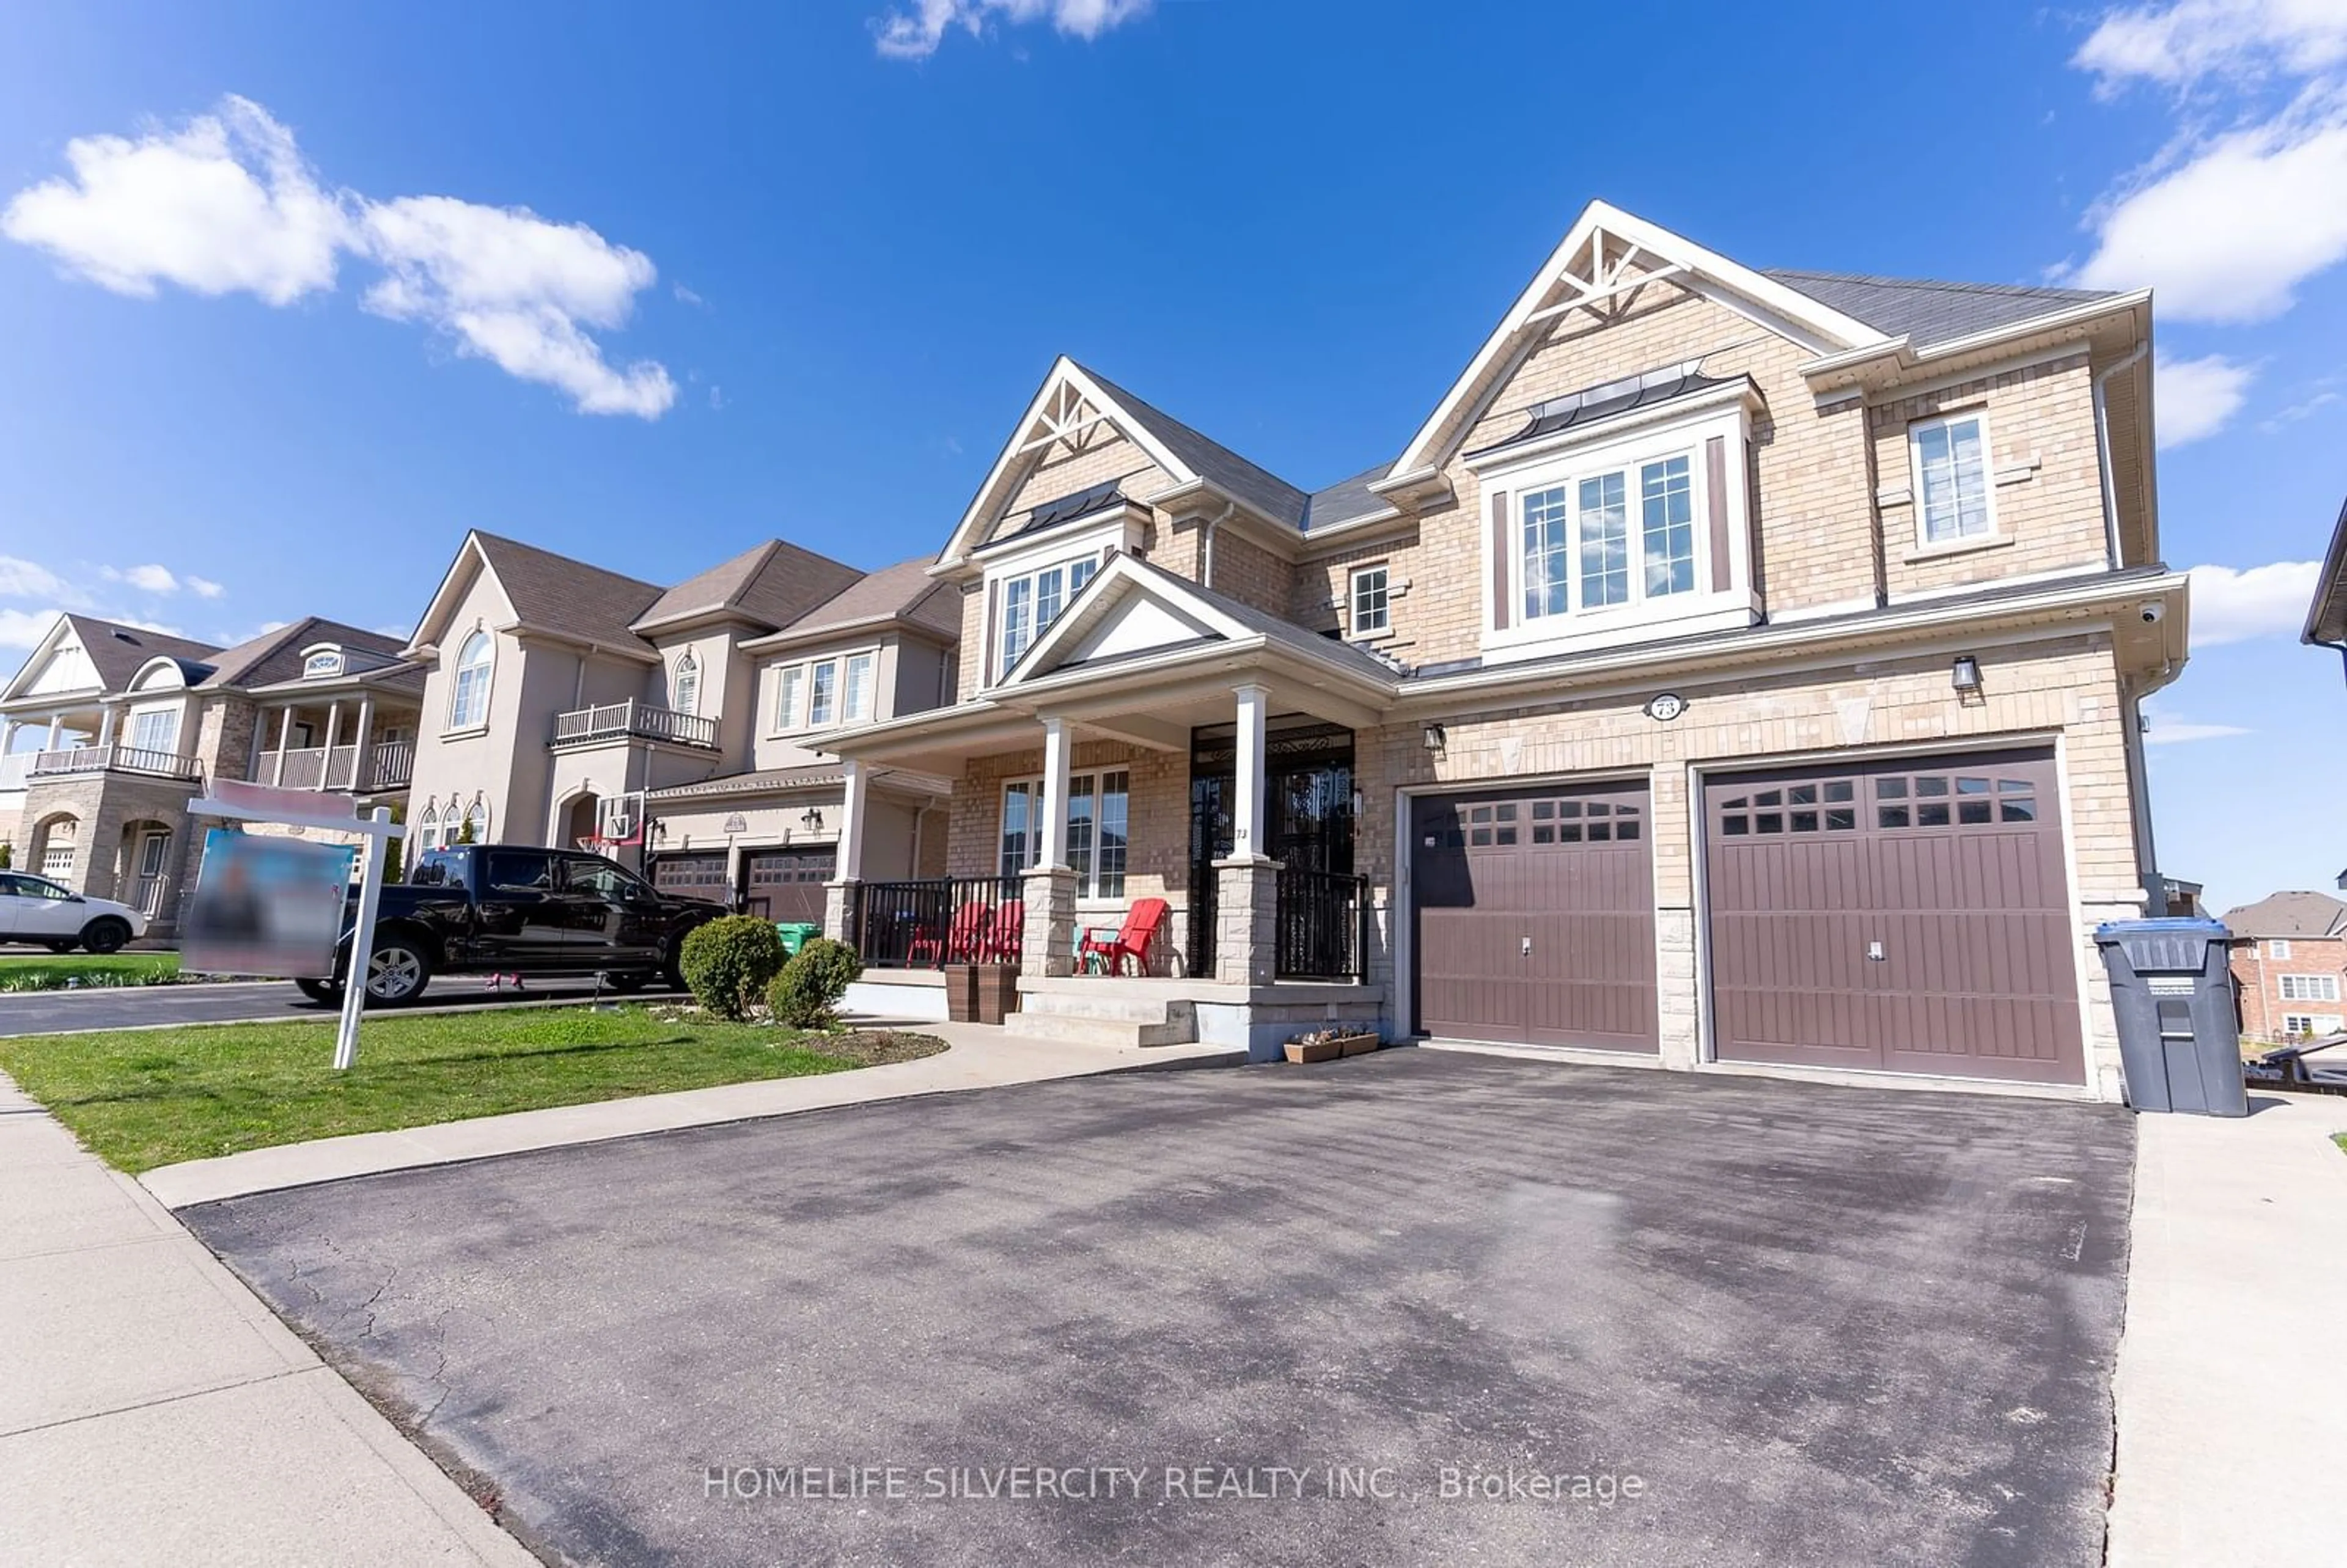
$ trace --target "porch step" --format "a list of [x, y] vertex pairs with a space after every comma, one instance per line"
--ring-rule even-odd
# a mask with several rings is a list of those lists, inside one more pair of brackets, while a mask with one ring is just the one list
[[1185, 999], [1118, 994], [1104, 986], [1099, 993], [1074, 994], [1052, 991], [1026, 992], [1021, 995], [1021, 1009], [1010, 1027], [1016, 1032], [1036, 1038], [1129, 1049], [1194, 1043], [1198, 1037], [1194, 1004]]

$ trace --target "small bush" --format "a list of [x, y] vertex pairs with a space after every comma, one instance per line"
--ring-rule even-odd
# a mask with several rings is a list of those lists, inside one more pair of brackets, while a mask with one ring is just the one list
[[777, 1020], [787, 1026], [805, 1029], [825, 1028], [835, 1020], [835, 1006], [862, 972], [862, 964], [854, 948], [844, 942], [815, 938], [806, 942], [774, 978], [767, 994], [768, 1006]]
[[681, 950], [681, 968], [688, 987], [704, 1009], [721, 1018], [740, 1021], [784, 965], [785, 953], [773, 923], [753, 917], [730, 915], [702, 925], [687, 935]]

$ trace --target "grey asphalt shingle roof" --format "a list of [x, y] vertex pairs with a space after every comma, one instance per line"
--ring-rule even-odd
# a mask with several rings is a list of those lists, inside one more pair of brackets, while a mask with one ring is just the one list
[[900, 619], [951, 638], [959, 636], [961, 595], [958, 588], [928, 577], [928, 557], [901, 562], [862, 576], [843, 590], [806, 611], [783, 630], [790, 637], [886, 619]]
[[1527, 409], [1528, 422], [1522, 428], [1470, 456], [1491, 452], [1640, 408], [1656, 406], [1717, 388], [1747, 377], [1710, 377], [1688, 367], [1673, 367], [1623, 378], [1545, 401]]
[[814, 607], [854, 584], [861, 575], [852, 567], [781, 539], [772, 539], [664, 590], [632, 624], [641, 633], [666, 623], [719, 610], [732, 610], [773, 629], [787, 626]]
[[1307, 532], [1328, 528], [1348, 521], [1390, 510], [1390, 503], [1372, 491], [1369, 486], [1386, 477], [1392, 467], [1390, 462], [1383, 462], [1310, 495], [1301, 527]]
[[2033, 286], [1896, 279], [1858, 274], [1768, 268], [1765, 275], [1891, 336], [1906, 335], [1920, 347], [2006, 326], [2096, 300], [2116, 297], [2113, 292]]
[[[203, 682], [206, 687], [249, 689], [301, 678], [302, 650], [322, 642], [331, 642], [394, 668], [404, 641], [317, 617], [308, 617], [223, 651], [211, 660], [212, 671]], [[423, 679], [420, 666], [407, 665], [395, 683], [420, 693]]]
[[519, 620], [528, 624], [616, 647], [630, 647], [640, 642], [631, 624], [663, 595], [660, 587], [511, 539], [476, 530], [474, 534]]
[[157, 656], [177, 659], [191, 682], [200, 678], [195, 670], [209, 670], [220, 651], [217, 646], [85, 615], [68, 614], [65, 617], [87, 652], [107, 692], [118, 692], [126, 688], [140, 668]]
[[1078, 366], [1134, 419], [1148, 426], [1151, 435], [1196, 474], [1247, 507], [1274, 520], [1301, 528], [1308, 497], [1305, 492], [1164, 413], [1088, 368]]
[[2347, 934], [2347, 904], [2320, 892], [2297, 890], [2274, 893], [2266, 898], [2228, 912], [2222, 919], [2236, 938], [2318, 938]]

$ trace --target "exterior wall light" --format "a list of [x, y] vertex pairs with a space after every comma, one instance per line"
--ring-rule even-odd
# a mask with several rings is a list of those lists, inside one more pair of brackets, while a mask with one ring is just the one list
[[1425, 747], [1428, 751], [1439, 752], [1445, 748], [1446, 733], [1444, 726], [1439, 723], [1429, 723], [1423, 728], [1423, 740]]
[[801, 820], [804, 826], [811, 833], [822, 832], [824, 825], [824, 817], [819, 808], [810, 807], [803, 815]]
[[1971, 655], [1959, 655], [1953, 661], [1952, 672], [1952, 688], [1961, 695], [1969, 697], [1980, 694], [1983, 687], [1981, 669], [1977, 658]]

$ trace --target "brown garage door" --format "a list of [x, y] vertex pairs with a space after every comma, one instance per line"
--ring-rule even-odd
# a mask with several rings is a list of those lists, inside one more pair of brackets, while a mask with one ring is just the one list
[[1423, 1033], [1447, 1038], [1654, 1050], [1657, 1040], [1654, 914], [1647, 789], [1642, 782], [1520, 789], [1414, 802], [1411, 837], [1417, 1026]]
[[2068, 1083], [2083, 1081], [2075, 968], [2051, 752], [2027, 751], [1880, 761], [1714, 778], [1706, 783], [1706, 889], [1715, 1040], [1721, 1060], [1836, 1066]]
[[779, 923], [821, 923], [825, 916], [825, 885], [833, 876], [836, 851], [832, 848], [751, 852], [744, 856], [749, 912]]

